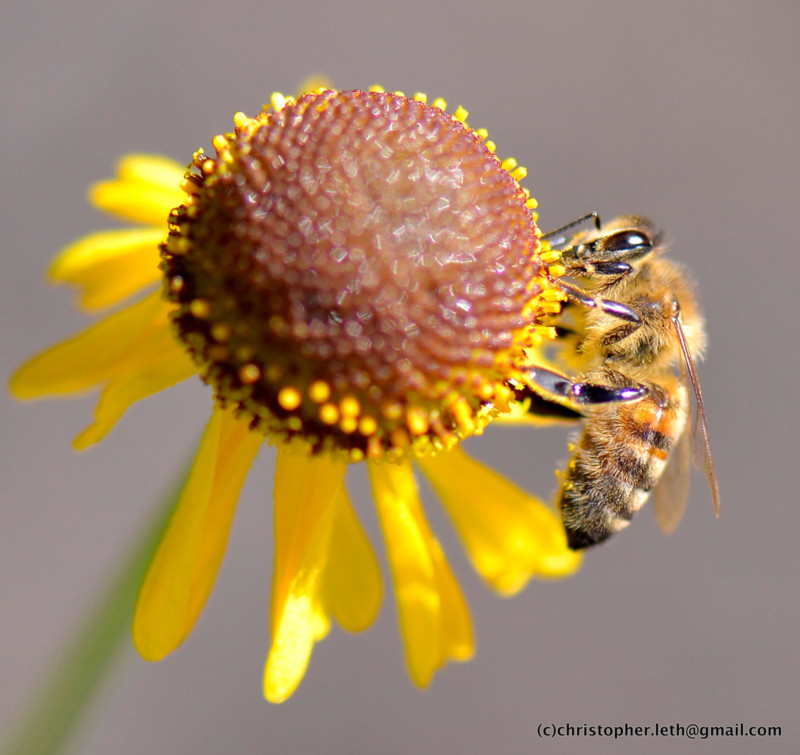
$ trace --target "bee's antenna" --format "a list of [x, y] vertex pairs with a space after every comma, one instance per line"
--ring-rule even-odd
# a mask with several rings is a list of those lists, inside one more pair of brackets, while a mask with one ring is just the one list
[[581, 217], [551, 231], [543, 235], [543, 239], [549, 239], [562, 233], [591, 219], [594, 221], [595, 229], [598, 230], [601, 228], [601, 223], [599, 215], [597, 212], [591, 212]]

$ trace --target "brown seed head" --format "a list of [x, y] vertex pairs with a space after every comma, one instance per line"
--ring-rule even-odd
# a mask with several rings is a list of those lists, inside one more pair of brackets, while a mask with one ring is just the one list
[[480, 136], [441, 109], [396, 93], [325, 90], [288, 101], [280, 111], [266, 111], [253, 119], [238, 114], [235, 133], [214, 138], [215, 159], [198, 152], [184, 183], [190, 198], [171, 215], [172, 232], [162, 251], [169, 298], [178, 304], [173, 321], [222, 403], [238, 405], [267, 436], [283, 441], [301, 438], [313, 451], [345, 451], [351, 459], [438, 449], [482, 429], [495, 406], [504, 404], [523, 348], [536, 343], [543, 267], [538, 255], [540, 244], [528, 197]]

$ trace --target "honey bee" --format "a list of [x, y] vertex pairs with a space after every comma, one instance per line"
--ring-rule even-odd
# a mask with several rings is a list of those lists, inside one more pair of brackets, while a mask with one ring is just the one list
[[[581, 374], [575, 381], [564, 373], [538, 366], [529, 370], [530, 387], [547, 401], [553, 401], [587, 418], [567, 469], [562, 473], [558, 504], [570, 548], [578, 550], [601, 542], [628, 525], [653, 491], [656, 518], [663, 531], [670, 532], [677, 526], [686, 505], [693, 438], [696, 460], [704, 469], [710, 487], [715, 513], [719, 516], [719, 492], [711, 455], [705, 411], [694, 361], [702, 355], [706, 339], [703, 319], [684, 269], [662, 256], [662, 236], [648, 219], [627, 215], [603, 225], [594, 213], [546, 235], [552, 239], [577, 224], [594, 218], [594, 229], [576, 234], [563, 248], [560, 261], [567, 273], [552, 282], [568, 297], [560, 317], [561, 362]], [[689, 429], [692, 402], [695, 406], [693, 433]], [[571, 317], [571, 328], [563, 327]]]

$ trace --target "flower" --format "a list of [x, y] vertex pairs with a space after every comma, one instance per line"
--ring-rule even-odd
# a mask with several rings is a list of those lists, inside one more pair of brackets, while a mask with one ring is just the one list
[[225, 550], [239, 491], [264, 439], [277, 446], [274, 500], [275, 558], [271, 610], [271, 643], [264, 676], [264, 695], [272, 702], [284, 701], [300, 683], [315, 643], [328, 633], [332, 618], [346, 630], [361, 631], [374, 622], [383, 594], [378, 562], [344, 489], [346, 465], [366, 460], [391, 570], [408, 667], [413, 681], [423, 687], [447, 660], [467, 660], [474, 650], [467, 604], [420, 504], [412, 463], [416, 463], [441, 499], [474, 566], [486, 582], [503, 596], [518, 592], [532, 576], [558, 577], [576, 570], [580, 557], [568, 549], [562, 526], [550, 509], [456, 447], [499, 415], [520, 413], [512, 389], [538, 345], [553, 334], [542, 316], [558, 309], [558, 294], [548, 287], [548, 265], [557, 258], [544, 248], [532, 211], [536, 204], [518, 182], [526, 172], [511, 159], [500, 162], [485, 131], [468, 128], [463, 107], [448, 115], [445, 102], [380, 90], [342, 92], [322, 88], [295, 99], [276, 94], [258, 116], [235, 115], [235, 131], [214, 137], [215, 157], [198, 150], [188, 170], [164, 158], [133, 154], [120, 161], [116, 178], [91, 188], [92, 204], [138, 227], [91, 234], [63, 250], [50, 267], [50, 279], [78, 287], [81, 307], [92, 312], [122, 304], [145, 288], [154, 288], [84, 331], [32, 358], [11, 378], [11, 390], [21, 400], [102, 388], [93, 423], [74, 439], [79, 450], [102, 439], [133, 403], [198, 373], [214, 392], [214, 407], [189, 477], [141, 588], [133, 623], [134, 643], [145, 660], [160, 660], [188, 636], [210, 593]]

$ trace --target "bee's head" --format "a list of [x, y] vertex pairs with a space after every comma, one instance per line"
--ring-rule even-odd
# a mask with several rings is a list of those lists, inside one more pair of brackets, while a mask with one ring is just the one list
[[652, 222], [645, 218], [637, 216], [621, 216], [608, 223], [602, 224], [597, 228], [576, 234], [562, 251], [561, 262], [567, 269], [567, 274], [581, 277], [585, 276], [595, 278], [604, 276], [617, 277], [627, 275], [637, 267], [637, 262], [645, 260], [660, 244], [662, 239], [662, 233], [656, 230]]

